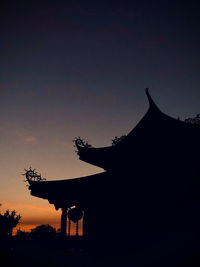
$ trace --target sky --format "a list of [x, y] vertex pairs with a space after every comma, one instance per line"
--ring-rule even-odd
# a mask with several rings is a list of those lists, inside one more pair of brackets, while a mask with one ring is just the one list
[[41, 1], [5, 1], [1, 3], [0, 14], [0, 167], [0, 196], [0, 213], [7, 209], [15, 209], [22, 217], [20, 228], [26, 230], [43, 223], [48, 223], [58, 228], [60, 223], [60, 211], [56, 211], [48, 201], [31, 196], [22, 176], [25, 168], [33, 167], [49, 180], [74, 178], [97, 173], [104, 170], [80, 161], [77, 156], [72, 141], [76, 136], [81, 136], [97, 147], [108, 146], [114, 137], [126, 134], [136, 125], [148, 109], [148, 104], [144, 89], [149, 86], [151, 95], [162, 111], [173, 117], [184, 119], [200, 113], [200, 18], [198, 1], [146, 1], [142, 0], [134, 1]]

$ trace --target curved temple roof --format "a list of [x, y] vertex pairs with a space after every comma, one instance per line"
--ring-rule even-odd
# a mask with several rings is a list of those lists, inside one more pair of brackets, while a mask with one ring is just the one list
[[[50, 203], [54, 204], [57, 209], [65, 205], [73, 206], [77, 203], [89, 203], [93, 197], [99, 203], [103, 193], [104, 199], [110, 199], [110, 192], [114, 193], [112, 186], [118, 184], [117, 188], [116, 199], [122, 185], [128, 190], [128, 185], [133, 177], [143, 177], [143, 183], [149, 184], [149, 176], [153, 179], [154, 175], [159, 179], [165, 177], [170, 177], [170, 173], [166, 173], [173, 170], [174, 176], [176, 172], [179, 177], [181, 170], [179, 166], [190, 169], [190, 166], [198, 166], [198, 157], [196, 157], [195, 152], [200, 150], [200, 143], [199, 139], [200, 133], [200, 129], [199, 125], [195, 125], [172, 118], [161, 111], [156, 105], [149, 94], [148, 89], [146, 92], [149, 102], [149, 108], [143, 118], [130, 133], [115, 146], [99, 148], [90, 148], [77, 146], [80, 159], [87, 162], [103, 168], [108, 171], [94, 175], [72, 179], [56, 181], [41, 181], [39, 182], [29, 181], [31, 194], [37, 197], [48, 199]], [[160, 174], [165, 169], [165, 173]]]
[[75, 206], [78, 202], [83, 204], [86, 200], [87, 196], [86, 197], [85, 192], [89, 190], [96, 185], [93, 184], [99, 181], [103, 182], [108, 176], [106, 172], [103, 172], [98, 174], [82, 177], [77, 178], [60, 180], [42, 181], [39, 182], [35, 181], [28, 180], [29, 184], [29, 188], [31, 191], [31, 195], [48, 200], [50, 204], [54, 204], [56, 209], [62, 208], [63, 206], [68, 207]]
[[77, 145], [79, 159], [86, 162], [97, 166], [107, 170], [114, 168], [116, 168], [116, 162], [120, 162], [123, 166], [123, 162], [127, 163], [127, 159], [137, 151], [137, 154], [140, 154], [138, 150], [139, 150], [138, 143], [143, 142], [140, 147], [140, 151], [144, 149], [144, 145], [146, 146], [145, 142], [151, 139], [158, 143], [160, 138], [162, 139], [161, 146], [164, 141], [163, 139], [169, 139], [168, 131], [174, 131], [174, 136], [179, 133], [182, 134], [183, 127], [187, 131], [188, 129], [192, 130], [195, 126], [173, 118], [163, 113], [157, 106], [153, 100], [149, 92], [148, 88], [146, 88], [146, 94], [149, 102], [149, 106], [148, 110], [144, 116], [141, 120], [127, 136], [116, 145], [114, 146], [96, 148], [92, 147], [84, 147]]
[[[83, 231], [90, 248], [94, 248], [91, 253], [97, 251], [102, 252], [102, 247], [108, 251], [105, 255], [109, 255], [113, 247], [112, 262], [118, 250], [123, 259], [131, 252], [130, 255], [137, 255], [139, 249], [143, 254], [139, 254], [139, 263], [142, 255], [156, 255], [156, 265], [159, 254], [165, 263], [167, 258], [173, 250], [175, 254], [183, 255], [186, 251], [190, 251], [191, 243], [196, 252], [199, 247], [199, 232], [200, 218], [199, 214], [200, 202], [199, 190], [200, 186], [199, 172], [200, 126], [180, 121], [165, 114], [157, 107], [147, 89], [146, 93], [149, 101], [149, 109], [141, 120], [129, 134], [116, 145], [104, 148], [90, 148], [78, 147], [80, 159], [106, 169], [108, 171], [93, 175], [74, 179], [55, 181], [43, 181], [41, 177], [30, 176], [29, 187], [32, 195], [46, 199], [58, 209], [62, 208], [61, 225], [62, 233], [66, 232], [66, 226], [63, 222], [66, 217], [66, 208], [76, 205], [84, 211], [84, 223]], [[169, 256], [169, 265], [173, 262]], [[196, 235], [196, 246], [193, 242]], [[151, 252], [152, 243], [154, 254]], [[192, 235], [189, 239], [188, 233]], [[154, 251], [154, 247], [159, 249]], [[124, 249], [125, 253], [121, 254]]]
[[[86, 162], [97, 166], [102, 168], [106, 170], [110, 168], [110, 160], [117, 152], [118, 154], [118, 149], [119, 144], [118, 144], [115, 146], [101, 147], [97, 148], [91, 147], [85, 147], [81, 146], [77, 143], [76, 142], [76, 146], [78, 150], [79, 159]], [[149, 93], [148, 88], [146, 88], [146, 93], [149, 103], [149, 111], [146, 113], [153, 111], [160, 112], [160, 111], [154, 102]], [[128, 134], [125, 139], [129, 139], [129, 135], [131, 134]], [[124, 139], [121, 143], [122, 144], [124, 143]], [[132, 132], [134, 129], [131, 131]]]

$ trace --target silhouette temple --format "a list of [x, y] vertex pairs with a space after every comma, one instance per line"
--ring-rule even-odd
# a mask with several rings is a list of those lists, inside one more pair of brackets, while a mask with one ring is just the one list
[[126, 250], [138, 249], [152, 251], [164, 251], [169, 250], [173, 247], [187, 249], [189, 240], [195, 243], [193, 236], [198, 234], [200, 221], [199, 214], [200, 199], [199, 190], [199, 159], [200, 143], [200, 126], [185, 122], [168, 116], [159, 109], [146, 89], [149, 107], [145, 115], [129, 134], [114, 146], [97, 148], [86, 146], [76, 141], [77, 152], [81, 160], [104, 169], [101, 173], [89, 176], [71, 179], [48, 181], [36, 181], [27, 175], [31, 195], [48, 200], [50, 204], [54, 204], [56, 209], [62, 208], [61, 225], [62, 234], [66, 234], [66, 222], [68, 209], [74, 206], [84, 213], [83, 233], [91, 247], [94, 245], [105, 248], [116, 247]]

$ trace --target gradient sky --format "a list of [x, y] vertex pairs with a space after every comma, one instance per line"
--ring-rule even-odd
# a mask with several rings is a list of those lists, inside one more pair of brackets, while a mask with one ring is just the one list
[[57, 226], [60, 222], [60, 214], [47, 201], [30, 196], [22, 177], [23, 169], [32, 166], [50, 180], [77, 177], [96, 173], [103, 170], [79, 161], [72, 143], [73, 138], [80, 135], [95, 146], [109, 146], [113, 137], [128, 133], [146, 112], [148, 105], [144, 90], [148, 86], [154, 100], [163, 111], [171, 116], [183, 119], [200, 113], [200, 16], [198, 1], [139, 1], [123, 1], [7, 1], [0, 9], [0, 170], [0, 194], [1, 212], [7, 208], [16, 209], [22, 216], [22, 226], [46, 223]]

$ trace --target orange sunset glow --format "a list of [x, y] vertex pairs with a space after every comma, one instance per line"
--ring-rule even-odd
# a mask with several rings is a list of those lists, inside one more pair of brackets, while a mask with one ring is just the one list
[[[39, 225], [44, 224], [49, 224], [58, 230], [59, 228], [60, 230], [60, 220], [61, 212], [60, 210], [56, 211], [54, 207], [51, 205], [47, 204], [46, 206], [44, 205], [31, 205], [20, 203], [14, 204], [8, 202], [5, 208], [5, 205], [1, 207], [1, 213], [5, 212], [5, 210], [10, 209], [8, 210], [13, 210], [13, 205], [18, 214], [23, 214], [19, 224], [14, 228], [13, 233], [14, 234], [16, 233], [18, 229], [29, 232], [32, 229]], [[71, 228], [71, 234], [74, 235], [75, 233], [75, 225], [76, 224], [72, 223]], [[82, 219], [79, 223], [79, 229], [80, 229], [79, 233], [82, 234]]]
[[11, 267], [64, 266], [84, 267], [93, 266], [115, 267], [134, 266], [142, 267], [159, 266], [180, 266], [198, 258], [199, 265], [191, 264], [187, 266], [200, 266], [200, 218], [199, 173], [200, 127], [200, 28], [199, 1], [151, 1], [147, 0], [121, 1], [81, 1], [77, 0], [9, 1], [1, 2], [0, 15], [0, 217], [0, 267], [4, 261]]

